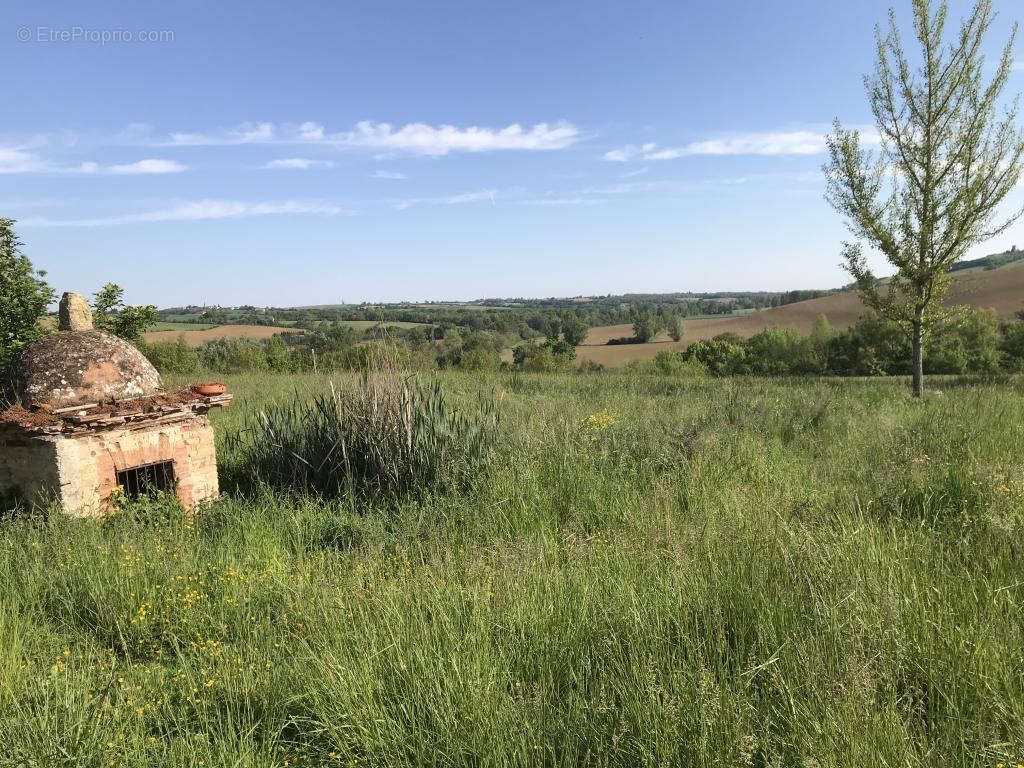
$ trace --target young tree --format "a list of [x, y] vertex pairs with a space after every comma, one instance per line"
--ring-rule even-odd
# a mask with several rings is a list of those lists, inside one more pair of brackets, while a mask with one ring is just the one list
[[125, 305], [123, 301], [123, 289], [115, 283], [106, 283], [94, 297], [94, 324], [96, 328], [107, 331], [132, 342], [140, 341], [143, 332], [157, 321], [157, 308], [152, 305]]
[[[1021, 213], [997, 221], [997, 208], [1021, 177], [1024, 137], [1015, 127], [1016, 102], [999, 118], [999, 99], [1013, 67], [1012, 49], [1017, 28], [1005, 47], [991, 80], [985, 84], [982, 44], [993, 18], [991, 0], [979, 0], [949, 47], [943, 42], [948, 6], [943, 0], [935, 9], [932, 0], [913, 0], [914, 29], [922, 60], [919, 68], [910, 65], [891, 11], [888, 33], [877, 28], [877, 62], [874, 75], [865, 78], [868, 98], [881, 139], [879, 152], [863, 150], [858, 132], [843, 129], [838, 120], [827, 144], [832, 159], [825, 167], [828, 185], [827, 198], [844, 217], [857, 241], [843, 244], [844, 266], [855, 279], [864, 302], [908, 331], [912, 344], [913, 395], [922, 395], [924, 343], [930, 330], [943, 319], [942, 300], [949, 286], [948, 270], [972, 247], [1004, 231]], [[870, 271], [861, 244], [881, 252], [897, 271], [883, 284]]]
[[656, 313], [648, 308], [642, 308], [636, 315], [633, 325], [634, 333], [634, 337], [638, 343], [646, 343], [653, 340], [661, 329], [660, 319]]
[[588, 329], [586, 324], [575, 315], [569, 316], [562, 320], [561, 327], [564, 339], [568, 343], [573, 346], [578, 346], [584, 343]]
[[0, 375], [7, 370], [24, 347], [44, 333], [38, 324], [54, 297], [53, 289], [44, 281], [45, 271], [35, 271], [31, 262], [20, 250], [21, 244], [13, 230], [14, 220], [0, 218]]
[[676, 314], [673, 314], [668, 317], [667, 324], [668, 332], [672, 341], [679, 342], [682, 340], [684, 333], [684, 323], [682, 317]]

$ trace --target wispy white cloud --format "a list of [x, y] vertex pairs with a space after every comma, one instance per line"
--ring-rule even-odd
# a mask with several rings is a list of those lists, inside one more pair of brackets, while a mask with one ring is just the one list
[[517, 205], [532, 206], [578, 206], [593, 205], [602, 202], [597, 199], [591, 199], [580, 197], [563, 198], [547, 197], [542, 198], [532, 199], [517, 201]]
[[1019, 60], [1014, 62], [1012, 66], [1012, 70], [1016, 72], [1024, 72], [1024, 60]]
[[411, 198], [394, 201], [393, 205], [398, 210], [404, 210], [416, 205], [458, 205], [488, 201], [495, 205], [498, 190], [488, 189], [447, 196], [420, 198]]
[[170, 208], [106, 217], [86, 219], [53, 219], [39, 218], [22, 220], [19, 224], [25, 226], [54, 227], [91, 227], [123, 224], [177, 221], [199, 221], [244, 218], [256, 216], [310, 214], [329, 216], [351, 214], [355, 212], [332, 204], [313, 202], [288, 201], [280, 202], [251, 202], [203, 200], [184, 203]]
[[42, 172], [48, 170], [47, 164], [34, 154], [19, 148], [0, 148], [0, 174], [11, 173], [27, 173]]
[[652, 161], [670, 160], [685, 156], [706, 155], [762, 155], [766, 156], [789, 155], [810, 155], [823, 153], [826, 147], [825, 134], [811, 131], [788, 131], [784, 132], [750, 133], [693, 142], [679, 147], [663, 148], [654, 143], [639, 145], [629, 145], [606, 152], [602, 158], [607, 161], [624, 162], [633, 160]]
[[579, 191], [583, 195], [617, 195], [640, 194], [655, 192], [679, 191], [689, 186], [681, 182], [671, 181], [644, 181], [634, 182], [622, 182], [599, 186], [588, 187]]
[[361, 121], [348, 131], [329, 133], [320, 123], [308, 122], [297, 124], [245, 123], [235, 128], [205, 133], [176, 132], [154, 143], [165, 146], [200, 146], [266, 144], [325, 144], [342, 147], [397, 151], [428, 155], [445, 155], [451, 152], [485, 152], [505, 150], [553, 150], [568, 147], [581, 138], [578, 129], [569, 122], [539, 123], [527, 129], [516, 123], [500, 129], [472, 126], [462, 128], [444, 124], [437, 126], [421, 123], [411, 123], [398, 127], [388, 123]]
[[42, 173], [103, 175], [142, 175], [178, 173], [187, 170], [186, 166], [175, 161], [160, 159], [147, 159], [125, 164], [104, 165], [92, 161], [84, 162], [76, 166], [60, 166], [46, 160], [31, 152], [18, 148], [0, 148], [0, 173]]
[[[643, 148], [630, 144], [616, 149], [605, 152], [602, 156], [602, 160], [613, 162], [626, 162], [643, 157]], [[656, 145], [652, 143], [643, 146], [653, 149]]]
[[647, 166], [641, 168], [621, 174], [620, 178], [624, 179], [633, 178], [642, 175], [646, 174], [649, 170]]
[[579, 190], [578, 194], [588, 196], [651, 195], [679, 195], [706, 194], [714, 192], [726, 192], [757, 181], [778, 182], [785, 180], [797, 181], [798, 174], [764, 174], [734, 177], [715, 177], [690, 181], [664, 180], [626, 181], [603, 185], [589, 187]]
[[554, 124], [540, 123], [527, 130], [517, 123], [498, 130], [473, 126], [462, 129], [450, 125], [432, 126], [422, 123], [412, 123], [397, 129], [390, 124], [364, 121], [357, 124], [354, 130], [342, 135], [342, 143], [353, 146], [407, 151], [429, 155], [445, 155], [453, 151], [484, 152], [503, 150], [553, 150], [568, 147], [578, 140], [579, 132], [571, 123], [563, 122]]
[[200, 146], [254, 144], [269, 143], [277, 137], [277, 131], [273, 123], [244, 123], [236, 128], [212, 133], [187, 133], [181, 132], [171, 133], [168, 139], [159, 143], [175, 146]]
[[305, 170], [321, 168], [330, 168], [335, 166], [334, 161], [324, 160], [316, 160], [304, 158], [285, 158], [270, 161], [263, 166], [266, 169], [284, 169]]
[[390, 180], [403, 180], [409, 177], [405, 174], [400, 172], [383, 170], [377, 170], [372, 174], [372, 178]]
[[460, 194], [441, 199], [443, 203], [451, 205], [478, 202], [488, 200], [493, 203], [495, 199], [496, 190], [482, 190], [480, 191]]
[[[741, 155], [764, 156], [812, 155], [824, 153], [827, 147], [826, 140], [827, 135], [824, 131], [796, 130], [794, 131], [756, 132], [728, 135], [690, 143], [676, 147], [660, 147], [654, 142], [640, 145], [629, 144], [606, 152], [601, 159], [614, 162], [642, 161], [646, 162], [670, 160], [688, 156], [720, 156]], [[880, 140], [878, 133], [873, 127], [860, 127], [861, 139], [865, 144], [878, 144]]]
[[175, 161], [159, 159], [145, 159], [132, 163], [103, 166], [95, 162], [85, 162], [80, 165], [77, 170], [82, 173], [89, 174], [127, 175], [157, 175], [179, 173], [187, 170], [187, 166], [181, 164]]

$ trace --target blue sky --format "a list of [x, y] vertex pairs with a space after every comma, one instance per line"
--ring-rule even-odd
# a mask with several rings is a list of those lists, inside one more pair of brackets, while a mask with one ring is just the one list
[[[832, 3], [815, 0], [708, 2], [397, 2], [381, 0], [287, 6], [276, 2], [14, 2], [7, 3], [0, 28], [0, 70], [5, 73], [5, 107], [0, 125], [0, 216], [15, 217], [25, 250], [58, 289], [91, 292], [110, 279], [121, 283], [132, 302], [294, 305], [354, 301], [832, 287], [847, 281], [837, 264], [845, 228], [822, 198], [822, 136], [835, 116], [852, 126], [870, 123], [861, 77], [872, 68], [873, 25], [885, 19], [889, 2]], [[1001, 11], [990, 39], [993, 56], [1005, 41], [1016, 9], [1006, 0], [996, 0]], [[1020, 223], [981, 252], [1024, 244]], [[909, 0], [898, 0], [897, 15], [908, 29]], [[1010, 91], [1024, 90], [1024, 64], [1011, 80]], [[969, 3], [954, 0], [951, 17], [964, 16]]]

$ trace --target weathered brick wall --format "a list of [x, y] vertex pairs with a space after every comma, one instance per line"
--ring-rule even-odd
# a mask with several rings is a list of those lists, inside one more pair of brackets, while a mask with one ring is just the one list
[[28, 440], [3, 448], [0, 463], [0, 492], [7, 477], [27, 495], [38, 497], [38, 489], [45, 487], [58, 492], [64, 509], [73, 515], [102, 515], [109, 495], [116, 489], [116, 472], [143, 465], [169, 461], [173, 462], [178, 496], [186, 507], [217, 496], [219, 492], [213, 429], [205, 416], [195, 416], [182, 421], [135, 430], [116, 430], [71, 437], [45, 437]]
[[43, 503], [60, 495], [60, 483], [57, 471], [56, 450], [53, 441], [30, 439], [13, 430], [0, 431], [0, 494], [4, 495], [13, 493], [34, 502]]

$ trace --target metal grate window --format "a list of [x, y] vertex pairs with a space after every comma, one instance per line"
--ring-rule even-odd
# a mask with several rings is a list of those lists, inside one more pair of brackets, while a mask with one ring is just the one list
[[117, 484], [123, 489], [126, 496], [131, 499], [147, 496], [152, 497], [161, 491], [174, 491], [175, 483], [173, 461], [153, 463], [125, 469], [116, 473]]

